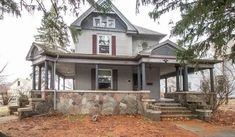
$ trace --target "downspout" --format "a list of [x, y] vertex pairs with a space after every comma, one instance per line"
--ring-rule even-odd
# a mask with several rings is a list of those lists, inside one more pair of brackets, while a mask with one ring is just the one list
[[55, 83], [56, 69], [56, 64], [59, 58], [59, 56], [57, 53], [57, 57], [55, 61], [54, 62], [54, 75], [53, 73], [54, 77], [54, 103], [53, 101], [54, 105], [54, 109], [55, 111], [57, 107], [56, 100], [56, 90], [55, 86], [56, 82]]

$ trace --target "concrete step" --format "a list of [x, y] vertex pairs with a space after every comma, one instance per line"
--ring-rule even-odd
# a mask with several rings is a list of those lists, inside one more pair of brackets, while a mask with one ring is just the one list
[[198, 115], [190, 114], [161, 114], [160, 117], [163, 118], [196, 118], [197, 116]]
[[187, 110], [161, 110], [162, 114], [191, 114], [192, 112], [193, 111]]

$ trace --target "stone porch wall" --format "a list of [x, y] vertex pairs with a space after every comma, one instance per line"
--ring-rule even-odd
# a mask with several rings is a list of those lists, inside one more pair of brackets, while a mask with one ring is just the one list
[[[150, 91], [103, 91], [81, 90], [73, 90], [71, 91], [57, 91], [56, 94], [56, 107], [57, 111], [67, 114], [100, 114], [104, 115], [121, 114], [144, 114], [144, 107], [142, 102], [140, 101], [144, 98], [148, 98], [149, 96]], [[53, 104], [54, 96], [54, 91], [47, 90], [49, 91], [41, 91], [42, 95], [42, 99], [44, 99], [43, 105], [38, 104], [34, 108], [38, 110], [45, 109], [45, 106], [50, 106], [51, 108], [47, 108], [47, 110], [53, 110], [54, 102]], [[50, 104], [45, 104], [46, 102]]]

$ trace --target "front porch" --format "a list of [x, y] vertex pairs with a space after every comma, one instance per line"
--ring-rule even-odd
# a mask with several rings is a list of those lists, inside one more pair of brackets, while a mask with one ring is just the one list
[[[32, 84], [33, 90], [49, 90], [74, 90], [97, 90], [129, 91], [133, 91], [150, 90], [150, 98], [160, 99], [160, 89], [162, 85], [160, 84], [160, 80], [163, 79], [165, 80], [165, 94], [169, 93], [168, 90], [168, 78], [174, 77], [176, 82], [175, 81], [176, 92], [188, 92], [189, 90], [188, 84], [189, 74], [193, 73], [196, 71], [208, 69], [210, 70], [210, 84], [211, 92], [214, 92], [214, 83], [213, 68], [213, 64], [200, 64], [198, 68], [196, 68], [191, 65], [186, 65], [182, 66], [177, 63], [146, 62], [142, 62], [134, 64], [126, 64], [118, 62], [120, 64], [108, 64], [101, 60], [100, 59], [100, 63], [95, 64], [91, 63], [85, 63], [73, 62], [69, 63], [65, 62], [60, 62], [60, 58], [58, 58], [57, 61], [50, 60], [46, 60], [40, 63], [33, 65], [33, 77]], [[70, 88], [66, 85], [66, 81], [70, 79], [72, 81]], [[91, 62], [94, 61], [90, 59], [86, 62]], [[114, 60], [113, 63], [116, 61], [121, 61], [119, 60]]]
[[[49, 106], [55, 110], [59, 110], [66, 113], [74, 112], [83, 113], [80, 109], [85, 109], [87, 113], [92, 112], [87, 110], [87, 106], [90, 110], [95, 108], [100, 114], [101, 110], [97, 106], [107, 107], [103, 104], [107, 101], [107, 104], [114, 104], [107, 109], [112, 109], [111, 112], [116, 114], [116, 109], [124, 107], [124, 109], [131, 104], [140, 104], [145, 107], [147, 105], [141, 103], [143, 98], [152, 99], [156, 102], [161, 101], [160, 96], [161, 79], [165, 79], [165, 96], [169, 98], [168, 86], [167, 79], [171, 77], [175, 77], [176, 93], [183, 93], [182, 91], [189, 92], [188, 81], [188, 75], [196, 71], [201, 70], [209, 69], [211, 78], [211, 92], [214, 92], [213, 82], [214, 84], [213, 73], [213, 65], [219, 61], [211, 60], [193, 60], [198, 64], [195, 67], [193, 62], [186, 64], [181, 64], [176, 60], [176, 56], [164, 52], [164, 55], [161, 55], [160, 48], [158, 47], [148, 54], [139, 54], [135, 56], [116, 56], [94, 55], [71, 53], [66, 53], [53, 50], [51, 51], [40, 47], [43, 45], [33, 45], [26, 59], [32, 61], [33, 70], [32, 77], [32, 89], [42, 95], [42, 101], [40, 106]], [[161, 111], [157, 110], [148, 111], [145, 113], [159, 117]], [[92, 101], [90, 105], [86, 106], [87, 101]], [[69, 79], [71, 81], [70, 86], [67, 85]], [[123, 101], [129, 103], [123, 105]], [[176, 99], [174, 101], [182, 101]], [[129, 101], [124, 101], [128, 98]], [[169, 50], [169, 48], [163, 50]], [[34, 104], [32, 99], [32, 104]]]

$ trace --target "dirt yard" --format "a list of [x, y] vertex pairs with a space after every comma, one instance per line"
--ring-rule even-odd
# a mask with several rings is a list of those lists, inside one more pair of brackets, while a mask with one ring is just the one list
[[[211, 133], [215, 127], [211, 124], [199, 120], [181, 121], [175, 122], [169, 121], [154, 122], [144, 117], [140, 116], [110, 116], [100, 117], [99, 122], [92, 122], [90, 116], [72, 115], [67, 116], [59, 115], [54, 115], [52, 116], [37, 117], [27, 118], [22, 120], [18, 120], [3, 124], [0, 124], [0, 132], [8, 136], [17, 137], [79, 137], [198, 137], [203, 136], [203, 134], [207, 132], [206, 129], [208, 129]], [[183, 126], [189, 126], [192, 125], [201, 125], [203, 130], [202, 135], [195, 132], [188, 130]], [[184, 124], [190, 124], [188, 125], [182, 125]], [[217, 129], [221, 129], [218, 126]]]
[[11, 121], [4, 124], [0, 124], [0, 137], [2, 133], [8, 136], [15, 137], [201, 137], [206, 135], [208, 137], [235, 137], [235, 106], [232, 102], [231, 104], [222, 106], [222, 111], [218, 111], [213, 120], [209, 123], [201, 121], [196, 119], [192, 120], [186, 120], [182, 119], [179, 121], [167, 120], [169, 121], [154, 122], [144, 117], [140, 116], [106, 116], [100, 117], [98, 122], [92, 122], [90, 116], [72, 115], [68, 115], [54, 114], [49, 116], [39, 117], [33, 117], [20, 120]]
[[37, 137], [75, 137], [134, 137], [132, 136], [139, 137], [197, 137], [196, 134], [178, 127], [170, 122], [153, 122], [143, 117], [139, 116], [111, 116], [101, 117], [98, 122], [92, 122], [90, 116], [82, 116], [76, 115], [74, 116], [60, 116], [42, 117], [38, 117], [28, 118], [20, 121], [16, 121], [4, 124], [0, 124], [0, 132], [1, 132], [9, 136], [16, 137], [32, 137], [30, 136]]

